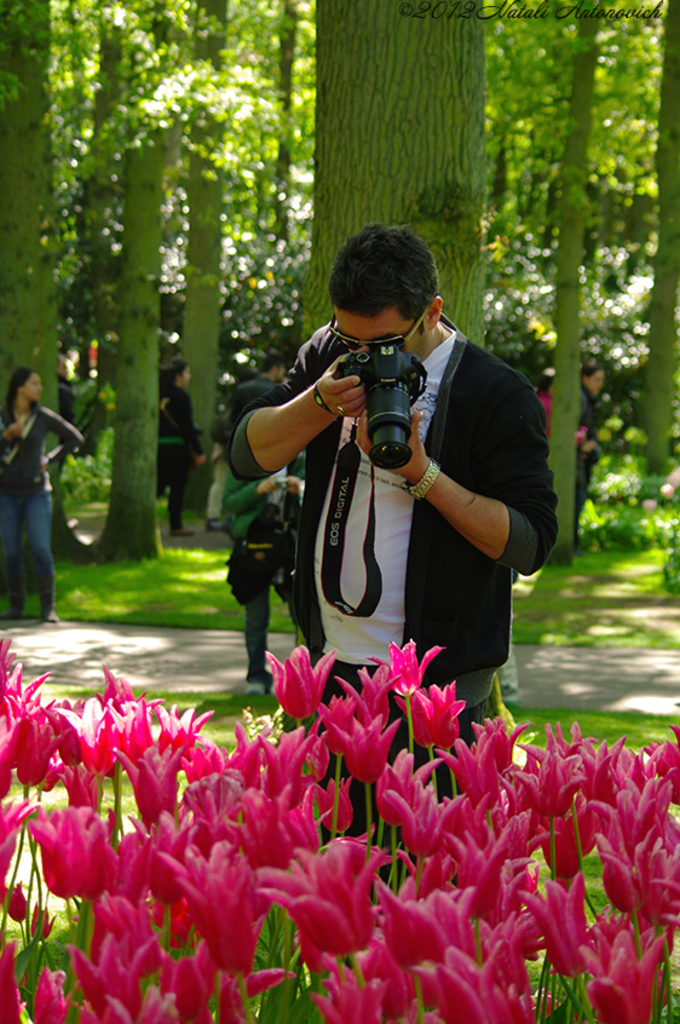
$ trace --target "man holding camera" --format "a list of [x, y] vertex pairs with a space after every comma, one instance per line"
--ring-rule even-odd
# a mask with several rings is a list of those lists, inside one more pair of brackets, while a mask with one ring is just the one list
[[[527, 379], [470, 341], [443, 315], [435, 261], [427, 245], [408, 228], [370, 224], [344, 244], [335, 259], [328, 284], [335, 315], [300, 350], [290, 376], [247, 409], [232, 435], [230, 461], [235, 474], [251, 479], [269, 475], [306, 448], [307, 472], [296, 559], [295, 605], [303, 636], [314, 656], [335, 648], [339, 657], [333, 672], [355, 683], [360, 666], [373, 667], [372, 658], [388, 659], [389, 644], [416, 640], [419, 657], [435, 644], [445, 648], [428, 666], [425, 684], [457, 682], [457, 696], [467, 702], [461, 718], [461, 736], [472, 741], [471, 721], [482, 722], [495, 671], [508, 657], [511, 619], [511, 572], [530, 574], [544, 564], [555, 540], [557, 525], [543, 409]], [[340, 689], [330, 679], [326, 698]], [[403, 393], [408, 393], [404, 424]]]

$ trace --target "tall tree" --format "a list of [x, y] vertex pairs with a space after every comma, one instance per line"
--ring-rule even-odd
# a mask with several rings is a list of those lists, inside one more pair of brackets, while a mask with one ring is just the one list
[[53, 270], [51, 155], [48, 117], [49, 101], [47, 73], [50, 48], [50, 0], [36, 0], [20, 5], [12, 0], [1, 0], [0, 7], [2, 38], [0, 49], [0, 189], [0, 337], [0, 370], [5, 380], [13, 368], [21, 364], [35, 367], [44, 379], [46, 405], [56, 398], [56, 299]]
[[560, 171], [559, 238], [557, 263], [555, 326], [557, 333], [554, 364], [556, 369], [551, 424], [551, 463], [555, 476], [555, 488], [559, 501], [559, 533], [553, 556], [557, 562], [569, 564], [573, 553], [575, 474], [576, 470], [575, 433], [578, 423], [579, 397], [580, 327], [579, 310], [580, 290], [579, 277], [583, 256], [585, 226], [587, 161], [588, 142], [592, 120], [592, 109], [597, 59], [596, 37], [599, 22], [589, 18], [579, 18], [574, 56], [570, 110], [570, 123]]
[[677, 368], [677, 343], [676, 308], [680, 269], [680, 102], [680, 0], [671, 0], [665, 20], [665, 48], [663, 64], [656, 156], [658, 187], [659, 220], [657, 250], [654, 260], [654, 282], [649, 311], [649, 353], [645, 373], [645, 390], [642, 411], [642, 422], [648, 436], [647, 455], [650, 471], [660, 473], [665, 470], [669, 454], [669, 439], [673, 417], [673, 402], [676, 392], [674, 379]]
[[289, 138], [292, 127], [290, 117], [293, 99], [293, 74], [298, 16], [297, 0], [283, 0], [283, 7], [279, 37], [280, 93], [282, 113], [280, 136], [276, 162], [275, 183], [275, 199], [274, 204], [277, 238], [287, 243], [289, 236], [289, 214], [288, 207], [291, 191], [291, 147]]
[[315, 203], [311, 260], [305, 291], [305, 317], [309, 329], [329, 318], [328, 275], [333, 255], [345, 238], [368, 221], [407, 222], [431, 245], [439, 266], [446, 311], [475, 342], [483, 339], [482, 292], [483, 288], [482, 227], [485, 188], [484, 111], [485, 60], [483, 22], [458, 16], [423, 20], [398, 15], [395, 7], [380, 0], [317, 0], [317, 91]]
[[[216, 405], [221, 314], [221, 263], [223, 191], [224, 187], [223, 176], [215, 157], [224, 129], [223, 120], [218, 120], [209, 104], [195, 111], [190, 140], [189, 168], [186, 186], [189, 209], [184, 325], [182, 336], [182, 353], [192, 367], [192, 394], [199, 424], [205, 428], [211, 424]], [[221, 69], [226, 30], [227, 0], [200, 0], [196, 16], [194, 57], [206, 78], [205, 92], [215, 105], [217, 97], [214, 77]]]
[[155, 511], [156, 487], [156, 457], [158, 422], [158, 335], [160, 304], [159, 294], [161, 226], [160, 211], [164, 154], [160, 131], [156, 131], [140, 145], [127, 150], [123, 242], [123, 261], [120, 296], [120, 325], [117, 355], [117, 398], [114, 422], [115, 435], [110, 502], [106, 524], [98, 545], [101, 555], [107, 559], [158, 557], [161, 551]]

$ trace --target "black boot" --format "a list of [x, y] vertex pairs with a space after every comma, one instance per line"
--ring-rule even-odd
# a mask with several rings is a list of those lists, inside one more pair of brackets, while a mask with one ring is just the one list
[[60, 621], [55, 610], [55, 575], [46, 576], [36, 575], [36, 581], [41, 609], [41, 620], [47, 622], [56, 623]]
[[26, 594], [25, 579], [24, 575], [19, 577], [12, 577], [7, 579], [7, 585], [9, 596], [9, 608], [0, 615], [0, 619], [5, 620], [22, 618], [23, 614]]

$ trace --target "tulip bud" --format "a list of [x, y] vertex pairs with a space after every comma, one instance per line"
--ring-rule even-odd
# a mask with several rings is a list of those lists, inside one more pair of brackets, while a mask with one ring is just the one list
[[26, 916], [27, 902], [22, 890], [22, 884], [18, 883], [12, 890], [8, 907], [8, 911], [9, 915], [15, 922], [20, 923], [24, 921]]

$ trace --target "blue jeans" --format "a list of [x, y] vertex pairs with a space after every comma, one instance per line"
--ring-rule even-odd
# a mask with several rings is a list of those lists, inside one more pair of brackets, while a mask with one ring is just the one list
[[[265, 654], [267, 647], [267, 633], [270, 615], [269, 585], [245, 605], [245, 641], [248, 657], [247, 683], [262, 683], [267, 693], [271, 691], [273, 679], [267, 663]], [[295, 621], [291, 595], [288, 601], [291, 618]]]
[[40, 576], [54, 576], [54, 568], [51, 550], [51, 530], [52, 512], [51, 493], [44, 491], [25, 497], [17, 497], [0, 491], [0, 534], [4, 552], [6, 577], [13, 578], [24, 576], [22, 524], [25, 524], [30, 549], [35, 562], [36, 574]]

